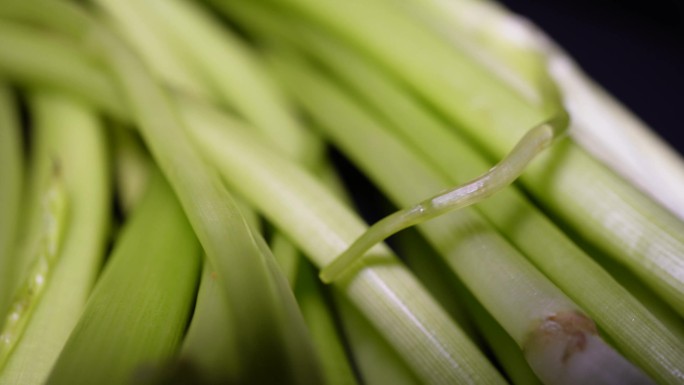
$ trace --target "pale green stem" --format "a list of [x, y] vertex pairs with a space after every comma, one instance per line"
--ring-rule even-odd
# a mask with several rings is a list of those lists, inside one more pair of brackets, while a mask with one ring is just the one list
[[105, 11], [102, 20], [115, 28], [155, 75], [167, 85], [175, 90], [205, 99], [215, 98], [211, 91], [210, 87], [205, 86], [201, 72], [195, 71], [177, 54], [174, 46], [158, 28], [153, 28], [155, 19], [140, 11], [147, 7], [139, 5], [144, 2], [117, 0], [98, 0], [93, 1]]
[[[476, 207], [517, 245], [536, 265], [577, 302], [585, 308], [630, 359], [643, 365], [654, 377], [676, 382], [681, 374], [677, 362], [684, 360], [684, 352], [681, 348], [682, 331], [680, 326], [669, 330], [563, 234], [552, 222], [512, 189], [507, 189]], [[397, 135], [403, 137], [406, 147], [416, 151], [451, 183], [461, 183], [471, 175], [478, 175], [489, 163], [467, 143], [458, 140], [441, 121], [430, 115], [396, 83], [391, 82], [381, 69], [370, 66], [339, 43], [319, 33], [308, 33], [301, 23], [285, 28], [268, 13], [250, 12], [250, 25], [264, 25], [269, 20], [270, 36], [294, 36], [290, 40], [298, 44], [304, 42], [309, 50], [321, 59], [357, 93], [357, 99], [364, 99], [388, 121]], [[408, 161], [399, 156], [389, 163], [403, 164]], [[366, 135], [357, 143], [368, 143], [373, 136]], [[376, 139], [385, 146], [390, 139]], [[240, 2], [242, 12], [250, 9]], [[399, 176], [396, 180], [407, 180], [406, 176]], [[366, 154], [372, 154], [373, 150], [368, 148]], [[625, 319], [634, 320], [625, 324]], [[388, 164], [384, 159], [380, 164]]]
[[[321, 266], [348, 247], [352, 240], [365, 230], [362, 222], [347, 209], [326, 189], [312, 177], [250, 135], [247, 128], [235, 127], [238, 123], [205, 108], [189, 108], [185, 105], [182, 112], [192, 127], [194, 139], [221, 170], [228, 183], [245, 197], [294, 241], [316, 265]], [[375, 247], [376, 262], [357, 274], [350, 281], [338, 283], [339, 287], [376, 327], [425, 383], [498, 383], [502, 380], [459, 329], [435, 303], [424, 290], [384, 247]]]
[[320, 278], [326, 283], [330, 283], [349, 270], [351, 265], [360, 259], [367, 250], [397, 232], [444, 214], [479, 202], [489, 197], [509, 185], [522, 174], [527, 166], [535, 157], [539, 153], [549, 146], [560, 135], [564, 133], [568, 122], [567, 116], [563, 113], [529, 130], [511, 152], [500, 162], [485, 174], [469, 182], [440, 193], [413, 206], [398, 211], [382, 219], [373, 225], [344, 252], [323, 269], [320, 274]]
[[[71, 95], [77, 97], [81, 102], [104, 109], [108, 113], [117, 118], [131, 116], [125, 109], [118, 91], [113, 85], [112, 80], [103, 75], [103, 69], [91, 54], [76, 45], [58, 38], [46, 32], [29, 28], [25, 25], [3, 19], [0, 24], [0, 72], [9, 78], [20, 80], [29, 88], [68, 90]], [[22, 33], [33, 30], [32, 34]], [[49, 61], [43, 58], [50, 57]], [[40, 40], [35, 38], [41, 36]]]
[[[531, 385], [540, 383], [526, 361], [519, 347], [495, 319], [490, 315], [486, 311], [468, 291], [441, 259], [420, 236], [415, 230], [399, 234], [395, 242], [407, 264], [416, 275], [426, 286], [445, 309], [458, 319], [461, 326], [465, 322], [472, 327], [471, 337], [483, 347], [487, 346], [511, 382], [516, 385]], [[423, 250], [421, 254], [417, 249]]]
[[117, 125], [110, 130], [113, 138], [114, 146], [114, 155], [116, 186], [117, 191], [118, 203], [124, 215], [128, 215], [139, 202], [146, 191], [152, 165], [150, 158], [139, 139], [134, 132], [123, 126]]
[[43, 1], [4, 0], [0, 4], [0, 17], [28, 23], [40, 28], [47, 27], [69, 37], [76, 38], [80, 38], [82, 30], [89, 24], [88, 18], [76, 8], [65, 6], [59, 1]]
[[[241, 112], [265, 138], [286, 154], [305, 163], [314, 163], [320, 150], [314, 145], [318, 142], [296, 122], [281, 99], [261, 65], [246, 48], [224, 28], [219, 27], [210, 16], [192, 4], [180, 1], [149, 2], [145, 3], [136, 2], [102, 1], [110, 12], [131, 13], [132, 8], [137, 8], [141, 17], [155, 24], [156, 32], [161, 32], [176, 50], [169, 55], [178, 54], [180, 61], [185, 60], [190, 66], [194, 66], [207, 82], [207, 89], [215, 90], [223, 102]], [[275, 232], [273, 240], [273, 253], [289, 281], [294, 284], [300, 257], [299, 251], [281, 233]], [[163, 70], [163, 55], [144, 54], [150, 63]], [[331, 374], [324, 365], [324, 374], [328, 381], [341, 381], [348, 376], [338, 376], [334, 370]], [[316, 339], [320, 358], [327, 358], [325, 354], [332, 346], [322, 346]], [[310, 309], [313, 305], [309, 302], [300, 305], [306, 319]], [[308, 322], [309, 328], [326, 327], [318, 316], [318, 322]], [[225, 71], [222, 63], [231, 62], [232, 71]], [[338, 356], [331, 359], [323, 359], [323, 363], [335, 361]], [[343, 361], [332, 366], [332, 368], [343, 365]], [[154, 30], [149, 30], [148, 35], [153, 36]], [[140, 34], [136, 33], [135, 40]]]
[[417, 385], [423, 383], [411, 370], [393, 348], [364, 316], [345, 298], [340, 295], [334, 295], [335, 303], [344, 332], [349, 342], [350, 353], [354, 360], [356, 368], [362, 383], [370, 385], [382, 385], [386, 384], [403, 385]]
[[0, 370], [1, 372], [14, 348], [20, 340], [49, 281], [60, 254], [64, 235], [68, 227], [69, 200], [61, 173], [60, 159], [54, 159], [52, 167], [52, 172], [46, 189], [41, 196], [41, 212], [42, 216], [40, 236], [38, 240], [37, 254], [31, 258], [32, 264], [12, 302], [0, 330]]
[[[232, 358], [240, 362], [245, 378], [266, 380], [279, 375], [284, 382], [316, 383], [319, 376], [317, 365], [303, 322], [295, 307], [294, 299], [285, 281], [273, 264], [272, 256], [263, 245], [263, 240], [251, 230], [239, 212], [231, 196], [222, 184], [215, 170], [202, 160], [198, 150], [191, 145], [183, 123], [178, 118], [168, 95], [156, 84], [136, 57], [113, 36], [93, 23], [89, 31], [85, 31], [99, 47], [114, 73], [150, 151], [176, 192], [211, 263], [217, 269], [238, 331], [236, 340], [241, 348], [241, 354]], [[260, 368], [265, 360], [273, 369], [267, 372]], [[232, 232], [229, 238], [225, 234], [228, 228]], [[245, 288], [249, 288], [249, 296], [244, 296]], [[270, 346], [266, 355], [262, 346]], [[254, 317], [263, 321], [255, 324]]]
[[423, 24], [429, 27], [439, 27], [440, 32], [451, 38], [469, 41], [477, 47], [477, 53], [488, 57], [492, 66], [506, 71], [493, 71], [525, 97], [541, 93], [550, 86], [560, 88], [566, 105], [573, 117], [572, 136], [580, 146], [658, 201], [684, 220], [684, 163], [678, 154], [641, 121], [588, 77], [568, 55], [532, 23], [506, 9], [496, 2], [472, 0], [416, 0], [414, 11], [430, 12], [431, 20]]
[[[479, 205], [478, 209], [515, 243], [534, 263], [570, 296], [587, 310], [592, 316], [613, 338], [621, 350], [632, 359], [649, 368], [652, 373], [659, 372], [676, 378], [678, 374], [676, 362], [684, 359], [681, 343], [681, 327], [668, 330], [604, 271], [575, 245], [549, 220], [512, 188]], [[447, 128], [424, 110], [395, 84], [388, 81], [378, 69], [373, 69], [358, 59], [346, 54], [337, 45], [336, 50], [317, 50], [327, 63], [334, 66], [347, 85], [352, 85], [366, 101], [391, 123], [397, 135], [403, 137], [406, 147], [418, 152], [453, 183], [457, 183], [487, 167], [487, 161], [464, 143], [449, 133]], [[333, 48], [331, 44], [325, 45], [317, 44], [312, 46]], [[635, 321], [625, 324], [624, 319], [630, 319]], [[668, 351], [663, 357], [659, 351]]]
[[421, 235], [416, 228], [398, 234], [393, 240], [393, 246], [402, 259], [435, 299], [464, 330], [478, 347], [483, 348], [484, 342], [478, 333], [479, 326], [474, 323], [466, 306], [462, 293], [465, 289], [462, 285], [458, 285], [457, 279], [453, 272], [441, 257]]
[[477, 325], [483, 337], [503, 370], [514, 385], [540, 385], [542, 384], [531, 368], [519, 347], [500, 325], [474, 298], [471, 297], [466, 299], [466, 304], [469, 311]]
[[191, 379], [200, 383], [204, 381], [212, 384], [225, 383], [234, 383], [239, 380], [240, 366], [232, 357], [239, 354], [237, 342], [234, 337], [236, 333], [235, 324], [216, 270], [205, 260], [199, 290], [192, 319], [184, 339], [181, 351], [178, 358], [178, 369], [175, 374], [179, 376], [184, 374], [182, 370], [187, 369], [190, 375], [200, 377]]
[[199, 244], [173, 192], [159, 174], [155, 173], [142, 200], [130, 217], [116, 241], [113, 252], [88, 301], [79, 320], [52, 369], [47, 384], [101, 384], [144, 383], [147, 375], [170, 361], [175, 355], [182, 341], [195, 297], [200, 265], [200, 249]]
[[334, 319], [334, 313], [331, 305], [324, 297], [324, 289], [316, 279], [315, 271], [308, 262], [301, 260], [298, 278], [295, 288], [295, 294], [312, 336], [318, 355], [321, 359], [326, 385], [353, 385], [358, 383], [350, 362], [350, 358], [345, 350], [340, 333]]
[[5, 317], [14, 285], [13, 262], [18, 251], [17, 245], [18, 229], [20, 221], [20, 209], [25, 200], [22, 196], [22, 190], [25, 177], [23, 142], [21, 135], [21, 127], [19, 121], [17, 106], [11, 91], [5, 82], [0, 80], [0, 179], [3, 183], [0, 183], [0, 319]]
[[[485, 220], [471, 208], [465, 208], [425, 223], [422, 229], [426, 237], [441, 254], [457, 270], [464, 283], [476, 285], [470, 288], [480, 300], [488, 303], [487, 307], [496, 309], [498, 319], [518, 342], [522, 341], [532, 322], [547, 313], [576, 307], [560, 291], [543, 276]], [[383, 129], [376, 123], [353, 102], [303, 62], [298, 63], [281, 55], [273, 64], [289, 85], [300, 84], [296, 89], [296, 97], [336, 145], [361, 166], [370, 178], [378, 182], [395, 204], [406, 204], [444, 189], [446, 184], [418, 157], [412, 154], [398, 162], [387, 164], [381, 159], [394, 159], [405, 151], [399, 142], [385, 134]], [[404, 181], [402, 188], [389, 188], [389, 182]], [[370, 150], [382, 144], [382, 153]], [[534, 296], [538, 301], [526, 301], [527, 296]], [[519, 276], [526, 276], [525, 280], [513, 279]]]
[[[572, 274], [561, 280], [565, 287], [576, 287], [568, 290], [576, 299], [592, 310], [592, 316], [596, 317], [605, 329], [609, 332], [625, 351], [630, 352], [630, 356], [635, 357], [647, 367], [653, 375], [659, 378], [678, 378], [681, 373], [676, 364], [681, 356], [681, 340], [674, 340], [643, 308], [636, 305], [633, 299], [626, 297], [618, 291], [609, 276], [603, 272], [599, 275], [595, 268], [586, 263], [577, 266], [563, 262], [557, 258], [543, 258], [535, 262], [548, 271], [572, 271], [584, 278], [578, 279]], [[523, 235], [528, 230], [535, 232], [539, 230], [525, 219], [522, 227], [517, 226], [513, 236]], [[544, 251], [544, 245], [537, 243], [541, 247], [536, 247], [539, 254], [548, 257], [553, 256]], [[40, 68], [36, 64], [49, 64], [45, 61], [35, 60], [31, 68]], [[492, 209], [500, 210], [510, 205], [493, 205]], [[623, 305], [627, 307], [629, 315], [622, 315]], [[68, 90], [74, 83], [65, 83], [61, 85]], [[590, 287], [578, 286], [580, 282], [591, 283]], [[625, 324], [623, 319], [632, 319], [632, 322]], [[590, 274], [586, 271], [586, 267], [592, 267]], [[569, 250], [566, 245], [558, 250]], [[34, 54], [32, 58], [38, 58], [41, 54]], [[68, 79], [68, 70], [63, 76]], [[604, 298], [601, 293], [609, 294]], [[568, 263], [572, 259], [563, 259]], [[113, 101], [108, 104], [112, 105], [117, 101]], [[488, 200], [484, 205], [489, 206]], [[62, 80], [58, 77], [55, 81]], [[59, 55], [60, 51], [54, 52]]]
[[270, 246], [283, 274], [288, 280], [290, 286], [294, 288], [297, 280], [301, 256], [300, 252], [293, 243], [280, 232], [276, 232], [271, 239]]
[[[351, 44], [413, 89], [461, 132], [471, 138], [491, 156], [502, 157], [517, 139], [522, 127], [529, 127], [544, 113], [543, 108], [531, 104], [509, 87], [447, 42], [437, 38], [403, 11], [379, 2], [351, 0], [344, 3], [309, 0], [289, 0], [276, 3], [280, 6], [287, 3], [287, 8]], [[606, 254], [628, 266], [682, 314], [684, 314], [684, 279], [684, 223], [606, 168], [570, 142], [565, 142], [542, 156], [521, 179], [537, 200], [586, 239], [601, 248]]]
[[[48, 177], [54, 161], [59, 163], [59, 171], [69, 203], [69, 225], [64, 234], [59, 259], [53, 264], [40, 301], [36, 304], [32, 316], [0, 375], [0, 384], [41, 384], [46, 380], [48, 373], [77, 321], [99, 271], [106, 244], [110, 219], [110, 186], [104, 130], [95, 114], [83, 106], [61, 95], [42, 93], [28, 98], [34, 124], [31, 131], [34, 141], [34, 175]], [[46, 190], [36, 182], [31, 188], [38, 188], [38, 194]], [[27, 241], [36, 239], [28, 236]]]
[[[252, 49], [203, 8], [190, 1], [180, 0], [163, 1], [149, 0], [144, 2], [136, 1], [108, 1], [111, 7], [123, 7], [127, 5], [137, 10], [164, 39], [173, 50], [173, 54], [189, 68], [198, 73], [204, 83], [204, 88], [211, 91], [221, 103], [233, 109], [254, 126], [257, 131], [263, 134], [264, 139], [289, 156], [295, 159], [300, 159], [310, 164], [315, 162], [318, 152], [313, 150], [318, 141], [296, 121], [283, 96], [257, 56]], [[230, 63], [230, 70], [226, 72], [226, 63]]]
[[[135, 120], [150, 151], [177, 194], [213, 266], [217, 268], [228, 301], [233, 310], [232, 315], [240, 331], [235, 337], [242, 350], [233, 359], [239, 361], [241, 370], [251, 379], [279, 377], [279, 381], [317, 382], [319, 372], [301, 315], [297, 313], [295, 300], [285, 281], [275, 267], [272, 257], [260, 238], [252, 232], [214, 170], [203, 161], [199, 153], [186, 138], [185, 129], [177, 117], [168, 95], [155, 82], [135, 56], [114, 36], [76, 7], [69, 3], [57, 2], [62, 7], [71, 7], [89, 22], [72, 27], [80, 27], [77, 38], [82, 39], [107, 65], [116, 79], [113, 90], [119, 89], [124, 98], [115, 98], [117, 108], [126, 103], [130, 109], [129, 115]], [[264, 361], [272, 364], [272, 370], [266, 371], [259, 369]], [[231, 237], [225, 237], [225, 229], [231, 229]], [[245, 287], [249, 287], [250, 297], [244, 296]], [[265, 322], [252, 322], [255, 317]], [[263, 346], [272, 347], [264, 353]]]
[[[521, 348], [526, 349], [531, 330], [557, 315], [575, 314], [574, 305], [524, 259], [486, 222], [468, 208], [425, 224], [423, 228], [425, 235], [441, 253], [473, 293], [496, 318]], [[295, 64], [281, 56], [279, 69], [305, 107], [322, 125], [336, 143], [351, 157], [361, 163], [361, 167], [384, 188], [390, 197], [401, 204], [418, 198], [425, 193], [425, 189], [439, 185], [439, 177], [414, 154], [408, 154], [396, 140], [383, 133], [383, 129], [357, 105], [332, 87], [320, 76], [315, 76], [315, 70], [301, 62]], [[638, 381], [649, 381], [637, 368], [602, 342], [601, 354], [618, 369], [630, 367], [629, 373]], [[593, 367], [597, 375], [611, 377], [612, 370], [607, 367]], [[400, 161], [388, 162], [384, 160], [406, 153], [406, 157]], [[382, 142], [383, 154], [375, 154], [372, 149]], [[538, 370], [538, 356], [533, 356], [529, 364]], [[594, 331], [587, 327], [586, 333], [593, 335]], [[622, 378], [617, 376], [606, 381]]]

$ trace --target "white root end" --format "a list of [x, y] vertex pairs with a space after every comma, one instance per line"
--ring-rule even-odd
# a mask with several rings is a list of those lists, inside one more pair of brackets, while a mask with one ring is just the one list
[[552, 315], [543, 320], [530, 334], [528, 339], [523, 347], [525, 356], [528, 362], [541, 381], [547, 384], [562, 385], [579, 384], [608, 385], [628, 385], [655, 384], [650, 378], [603, 341], [599, 335], [593, 321], [580, 313], [574, 312], [569, 312]]

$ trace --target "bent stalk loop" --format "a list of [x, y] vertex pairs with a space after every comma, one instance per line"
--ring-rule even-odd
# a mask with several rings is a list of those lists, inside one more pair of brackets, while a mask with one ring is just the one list
[[321, 280], [327, 283], [331, 283], [343, 275], [375, 245], [396, 233], [407, 228], [424, 222], [447, 213], [482, 201], [511, 184], [524, 172], [527, 165], [540, 153], [566, 134], [569, 123], [569, 116], [564, 109], [554, 116], [529, 130], [505, 158], [483, 175], [471, 181], [442, 192], [411, 207], [400, 210], [385, 217], [373, 225], [365, 232], [347, 249], [321, 270], [320, 276]]

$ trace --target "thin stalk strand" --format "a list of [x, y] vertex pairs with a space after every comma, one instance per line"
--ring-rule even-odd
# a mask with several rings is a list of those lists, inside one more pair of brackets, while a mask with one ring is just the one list
[[23, 185], [26, 171], [24, 163], [23, 144], [17, 104], [8, 85], [0, 80], [0, 180], [4, 181], [0, 185], [0, 227], [0, 319], [5, 316], [7, 308], [10, 302], [15, 277], [12, 273], [15, 256], [17, 249], [18, 228], [20, 221], [20, 209], [25, 200], [22, 196]]
[[69, 200], [60, 171], [59, 160], [53, 160], [53, 168], [47, 188], [42, 197], [42, 229], [38, 247], [32, 265], [29, 269], [28, 273], [14, 299], [0, 331], [0, 371], [1, 371], [13, 349], [21, 338], [37, 304], [40, 300], [45, 289], [48, 284], [62, 248], [63, 238], [68, 225], [68, 218]]
[[391, 214], [374, 224], [343, 253], [334, 260], [321, 271], [320, 279], [329, 284], [350, 269], [351, 265], [358, 261], [373, 246], [399, 231], [452, 211], [475, 204], [489, 197], [509, 185], [523, 173], [526, 167], [538, 154], [549, 146], [556, 139], [566, 131], [568, 120], [564, 113], [530, 129], [507, 156], [495, 166], [483, 175], [469, 182], [442, 192], [413, 206], [403, 209]]

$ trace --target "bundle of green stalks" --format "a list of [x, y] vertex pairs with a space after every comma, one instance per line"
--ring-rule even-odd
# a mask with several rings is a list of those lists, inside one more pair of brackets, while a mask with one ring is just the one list
[[684, 161], [636, 118], [583, 74], [565, 53], [529, 22], [486, 0], [208, 0], [201, 2], [186, 0], [2, 0], [0, 12], [0, 384], [684, 384]]

